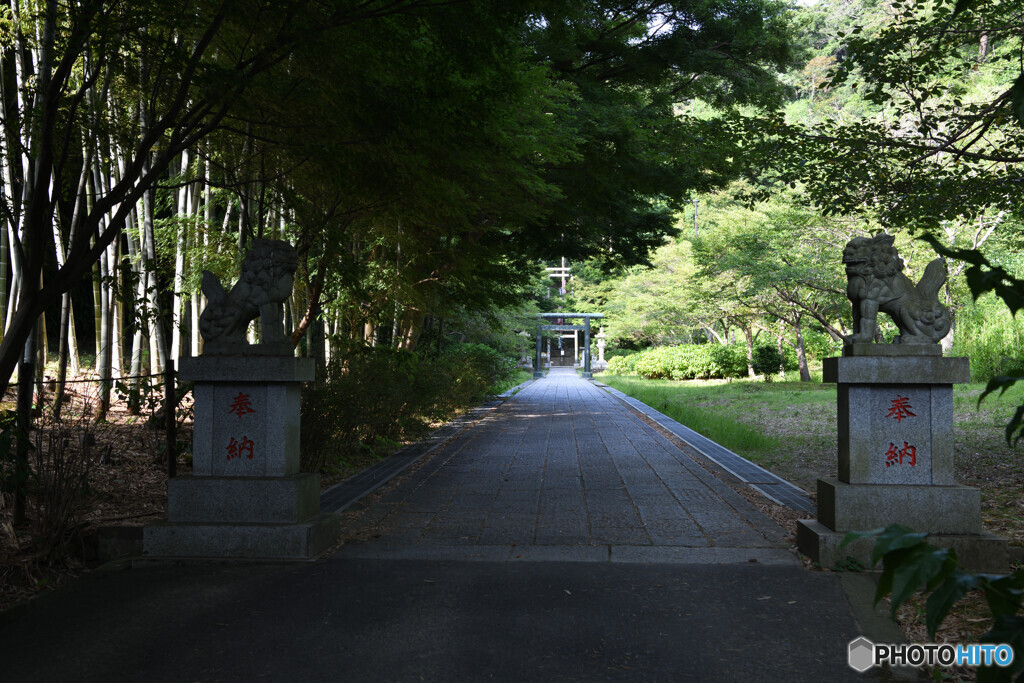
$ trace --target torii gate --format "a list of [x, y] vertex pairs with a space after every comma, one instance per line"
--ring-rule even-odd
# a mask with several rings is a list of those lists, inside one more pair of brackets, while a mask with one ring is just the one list
[[542, 332], [547, 331], [584, 331], [584, 358], [583, 377], [592, 378], [590, 350], [590, 319], [595, 318], [603, 318], [604, 314], [584, 313], [570, 313], [559, 312], [555, 313], [538, 313], [538, 319], [571, 319], [584, 318], [584, 325], [577, 325], [558, 324], [552, 325], [540, 325], [536, 337], [536, 361], [534, 377], [543, 377], [542, 352]]

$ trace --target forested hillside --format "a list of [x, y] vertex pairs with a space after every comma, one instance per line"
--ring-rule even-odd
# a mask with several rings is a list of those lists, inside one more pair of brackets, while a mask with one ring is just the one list
[[[840, 256], [851, 236], [884, 231], [895, 236], [909, 276], [916, 281], [939, 247], [947, 250], [950, 277], [941, 295], [953, 311], [954, 328], [943, 342], [945, 351], [971, 355], [975, 381], [1020, 372], [1019, 352], [1024, 330], [1003, 301], [1015, 302], [1011, 276], [1021, 277], [1021, 162], [1024, 158], [1021, 112], [1022, 5], [957, 3], [901, 3], [825, 0], [793, 12], [795, 62], [778, 76], [789, 88], [786, 104], [768, 116], [747, 110], [726, 114], [714, 112], [699, 98], [681, 100], [676, 110], [713, 121], [745, 141], [738, 178], [722, 190], [696, 194], [677, 218], [678, 236], [654, 252], [649, 264], [608, 271], [580, 267], [575, 292], [579, 306], [605, 311], [615, 343], [625, 350], [665, 344], [746, 342], [751, 360], [755, 345], [789, 347], [808, 378], [805, 358], [835, 354], [852, 321]], [[885, 320], [879, 334], [890, 339], [897, 331]], [[1000, 295], [971, 296], [995, 289]], [[989, 266], [972, 268], [983, 257]]]

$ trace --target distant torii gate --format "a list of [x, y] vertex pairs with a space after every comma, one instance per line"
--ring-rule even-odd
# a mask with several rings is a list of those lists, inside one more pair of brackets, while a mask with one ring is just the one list
[[603, 318], [604, 314], [582, 313], [542, 313], [537, 315], [539, 319], [573, 319], [584, 318], [584, 325], [577, 325], [558, 324], [552, 325], [539, 325], [536, 340], [536, 361], [534, 377], [543, 377], [542, 352], [542, 332], [547, 331], [584, 331], [584, 358], [583, 377], [592, 378], [590, 351], [590, 319], [595, 318]]

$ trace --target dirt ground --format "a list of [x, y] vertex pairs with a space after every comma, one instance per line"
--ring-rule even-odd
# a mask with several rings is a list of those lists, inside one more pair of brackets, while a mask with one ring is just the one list
[[[144, 525], [165, 516], [167, 468], [165, 423], [156, 413], [157, 400], [145, 401], [139, 415], [128, 414], [127, 403], [115, 394], [105, 420], [96, 420], [97, 384], [86, 380], [68, 384], [68, 399], [61, 409], [61, 422], [53, 421], [52, 394], [43, 394], [43, 413], [34, 417], [35, 430], [29, 460], [34, 476], [29, 480], [25, 524], [14, 526], [14, 494], [0, 494], [0, 612], [38, 593], [55, 589], [96, 564], [96, 533], [99, 527]], [[191, 443], [190, 398], [182, 401], [177, 431], [178, 444]], [[190, 458], [185, 452], [176, 459], [178, 473], [190, 473]], [[42, 491], [56, 491], [50, 495], [50, 505], [40, 505]], [[12, 410], [14, 397], [9, 395], [2, 408]]]

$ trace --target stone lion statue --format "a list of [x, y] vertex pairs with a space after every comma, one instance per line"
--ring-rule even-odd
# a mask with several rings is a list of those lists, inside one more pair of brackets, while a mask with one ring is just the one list
[[938, 301], [938, 291], [947, 279], [946, 263], [942, 258], [937, 258], [928, 264], [921, 279], [916, 285], [902, 272], [904, 265], [894, 246], [894, 236], [880, 234], [873, 237], [856, 237], [847, 244], [842, 253], [848, 279], [847, 294], [853, 305], [853, 334], [845, 338], [847, 343], [869, 342], [873, 340], [878, 311], [886, 313], [893, 319], [900, 332], [893, 343], [908, 344], [935, 344], [948, 333], [951, 323], [948, 309]]
[[[227, 292], [217, 276], [208, 271], [203, 271], [201, 289], [209, 301], [199, 320], [200, 332], [204, 340], [204, 355], [290, 355], [292, 351], [291, 339], [285, 334], [283, 323], [284, 310], [283, 305], [292, 292], [294, 274], [298, 261], [296, 249], [285, 241], [258, 239], [254, 241], [242, 264], [239, 281]], [[249, 344], [246, 335], [249, 323], [260, 315], [263, 343], [256, 345]]]

